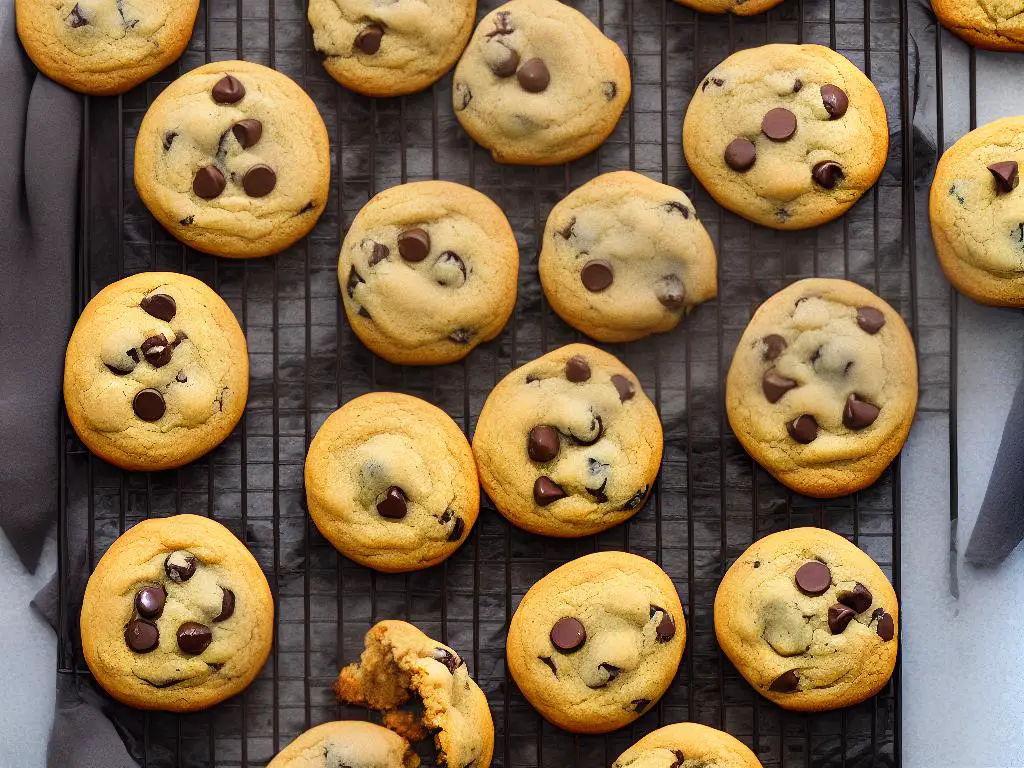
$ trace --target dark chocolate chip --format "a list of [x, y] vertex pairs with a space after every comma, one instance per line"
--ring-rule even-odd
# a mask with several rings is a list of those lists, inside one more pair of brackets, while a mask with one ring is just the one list
[[873, 601], [873, 597], [870, 591], [862, 583], [857, 583], [852, 591], [840, 591], [837, 595], [839, 602], [851, 608], [857, 613], [863, 613], [870, 607]]
[[301, 215], [307, 213], [315, 209], [315, 204], [313, 201], [309, 201], [302, 209], [300, 209], [297, 215]]
[[822, 85], [820, 92], [823, 104], [831, 119], [833, 120], [841, 118], [846, 114], [849, 104], [849, 100], [845, 91], [838, 87], [830, 84]]
[[168, 343], [166, 338], [162, 333], [148, 338], [143, 342], [140, 348], [143, 356], [149, 364], [156, 368], [161, 368], [171, 361], [173, 350], [172, 345]]
[[760, 568], [761, 564], [760, 560], [755, 560], [753, 563], [753, 568], [758, 569], [756, 568]]
[[148, 314], [161, 320], [168, 322], [174, 318], [176, 314], [176, 303], [173, 297], [166, 294], [153, 294], [143, 298], [140, 303], [140, 307]]
[[154, 389], [149, 388], [139, 391], [133, 401], [133, 410], [137, 417], [145, 421], [153, 422], [158, 420], [164, 415], [165, 409], [165, 403], [161, 393]]
[[812, 596], [822, 595], [831, 586], [831, 572], [827, 565], [817, 560], [809, 560], [798, 569], [795, 575], [795, 581], [798, 588], [805, 594]]
[[[438, 258], [434, 265], [446, 270], [450, 270], [450, 265], [460, 270], [462, 277], [462, 282], [453, 284], [455, 287], [464, 284], [467, 277], [467, 269], [464, 262], [459, 255], [452, 251], [448, 250], [443, 252]], [[447, 281], [437, 280], [440, 285], [447, 285]]]
[[670, 641], [674, 638], [676, 631], [676, 626], [672, 617], [668, 612], [663, 609], [656, 606], [651, 606], [652, 615], [660, 611], [664, 614], [656, 629], [656, 635], [658, 643], [666, 643]]
[[233, 104], [238, 102], [244, 97], [246, 92], [244, 86], [238, 79], [228, 73], [222, 79], [217, 82], [212, 91], [212, 96], [215, 102], [223, 104]]
[[673, 750], [673, 755], [675, 759], [673, 763], [668, 768], [682, 768], [683, 765], [686, 759], [684, 754], [682, 750]]
[[456, 81], [454, 85], [455, 91], [460, 97], [457, 108], [460, 111], [466, 109], [471, 102], [473, 97], [472, 92], [468, 85], [461, 81]]
[[998, 194], [1007, 194], [1013, 191], [1019, 185], [1018, 163], [1014, 161], [1004, 161], [990, 164], [987, 169], [993, 174]]
[[371, 55], [375, 54], [379, 51], [384, 33], [383, 27], [375, 23], [371, 23], [362, 29], [356, 36], [354, 42], [354, 47], [365, 54]]
[[167, 556], [164, 565], [165, 572], [171, 581], [178, 584], [186, 582], [193, 576], [197, 568], [197, 563], [196, 558], [192, 554], [184, 552], [175, 552]]
[[631, 700], [631, 707], [635, 713], [642, 713], [651, 705], [651, 700], [642, 698], [640, 699]]
[[575, 355], [567, 361], [565, 368], [565, 375], [570, 382], [577, 383], [587, 382], [591, 376], [591, 369], [585, 358], [580, 355]]
[[886, 319], [883, 313], [879, 310], [873, 307], [866, 307], [860, 307], [857, 311], [857, 321], [859, 326], [866, 332], [873, 335], [877, 333], [886, 323]]
[[566, 494], [562, 488], [547, 476], [541, 476], [536, 480], [534, 485], [533, 494], [535, 501], [538, 506], [545, 507], [558, 500], [566, 497]]
[[606, 81], [602, 84], [604, 95], [608, 101], [613, 101], [617, 95], [618, 91], [617, 83], [613, 81]]
[[650, 487], [645, 486], [638, 490], [630, 499], [626, 501], [622, 508], [625, 510], [632, 510], [641, 504], [646, 497]]
[[843, 422], [846, 427], [852, 430], [864, 429], [874, 423], [879, 414], [880, 410], [877, 406], [858, 398], [856, 394], [849, 394], [843, 413]]
[[793, 89], [793, 93], [799, 93], [802, 89], [804, 84], [801, 79], [797, 78], [794, 82]]
[[407, 497], [404, 491], [400, 487], [392, 485], [387, 489], [382, 500], [376, 506], [378, 513], [383, 517], [390, 519], [401, 519], [405, 517], [407, 513]]
[[463, 660], [456, 654], [444, 648], [436, 647], [432, 653], [432, 658], [441, 663], [453, 674], [457, 669], [463, 665]]
[[178, 132], [169, 131], [164, 134], [163, 141], [163, 148], [165, 152], [170, 150], [172, 146], [174, 139], [178, 136]]
[[553, 674], [557, 677], [557, 669], [555, 664], [552, 658], [548, 657], [538, 656], [538, 659], [548, 666]]
[[787, 425], [787, 429], [790, 436], [797, 442], [803, 444], [808, 444], [814, 441], [818, 434], [818, 425], [814, 417], [808, 414], [805, 414], [800, 416], [792, 422]]
[[782, 336], [775, 334], [770, 334], [762, 339], [762, 343], [766, 346], [762, 355], [764, 360], [775, 360], [787, 347], [787, 343]]
[[745, 138], [736, 138], [727, 145], [724, 155], [725, 162], [731, 169], [737, 172], [744, 172], [749, 170], [756, 162], [756, 148], [752, 141]]
[[388, 259], [391, 250], [385, 245], [378, 243], [374, 243], [372, 251], [367, 264], [372, 267], [384, 260]]
[[242, 182], [243, 189], [249, 197], [259, 198], [268, 195], [275, 189], [277, 182], [276, 173], [268, 166], [264, 164], [259, 164], [250, 168], [243, 177]]
[[567, 653], [575, 651], [582, 647], [586, 641], [587, 635], [585, 628], [579, 620], [573, 617], [562, 617], [555, 623], [550, 632], [550, 639], [552, 644], [561, 651]]
[[430, 252], [431, 240], [429, 235], [423, 228], [414, 228], [402, 232], [398, 237], [398, 244], [399, 252], [403, 259], [410, 262], [419, 262], [424, 260]]
[[608, 675], [607, 681], [595, 687], [603, 687], [613, 682], [621, 673], [621, 669], [615, 665], [605, 662], [598, 664], [598, 668], [606, 671]]
[[67, 24], [72, 28], [79, 28], [88, 25], [89, 23], [88, 19], [84, 16], [83, 12], [79, 4], [76, 4], [66, 19]]
[[582, 269], [581, 274], [581, 279], [584, 286], [589, 292], [601, 292], [610, 286], [613, 281], [613, 273], [611, 265], [606, 260], [591, 260], [586, 263]]
[[182, 219], [177, 222], [182, 226], [191, 226], [194, 222], [194, 216], [190, 215]]
[[353, 300], [355, 287], [366, 282], [357, 272], [354, 267], [352, 267], [346, 284], [346, 292], [349, 298]]
[[134, 619], [127, 624], [124, 635], [126, 644], [131, 650], [137, 653], [147, 653], [156, 649], [159, 644], [159, 631], [155, 623], [142, 619]]
[[521, 87], [528, 92], [535, 93], [543, 92], [550, 84], [550, 73], [544, 61], [539, 58], [533, 58], [523, 63], [519, 68], [516, 74]]
[[464, 520], [460, 517], [454, 517], [455, 522], [452, 530], [447, 537], [447, 541], [451, 542], [455, 542], [460, 540], [464, 534], [465, 528]]
[[222, 601], [221, 612], [212, 620], [215, 622], [221, 622], [230, 618], [233, 614], [235, 610], [235, 604], [236, 600], [234, 592], [230, 589], [222, 588]]
[[557, 233], [567, 240], [574, 236], [574, 229], [576, 222], [576, 216], [570, 218], [566, 225]]
[[507, 49], [507, 56], [501, 61], [496, 63], [492, 63], [491, 67], [494, 74], [498, 77], [503, 78], [507, 78], [515, 75], [520, 63], [519, 53], [511, 49]]
[[604, 503], [608, 501], [608, 497], [605, 491], [607, 484], [607, 479], [606, 477], [598, 489], [586, 488], [587, 492], [599, 503]]
[[797, 382], [778, 373], [777, 368], [773, 367], [764, 372], [762, 383], [763, 392], [767, 400], [771, 403], [776, 403], [788, 391], [798, 386]]
[[797, 129], [797, 123], [796, 116], [787, 109], [779, 107], [771, 110], [764, 115], [762, 122], [762, 133], [773, 141], [780, 142], [788, 141], [795, 133]]
[[770, 685], [770, 690], [779, 693], [786, 693], [795, 691], [799, 684], [799, 677], [795, 670], [789, 670], [776, 678]]
[[657, 284], [656, 293], [659, 302], [667, 309], [671, 311], [677, 311], [684, 308], [685, 304], [685, 288], [680, 278], [675, 275], [669, 275], [660, 279]]
[[511, 12], [507, 11], [499, 11], [496, 15], [494, 21], [494, 28], [491, 32], [487, 33], [487, 37], [501, 36], [510, 34], [515, 31], [511, 23]]
[[135, 608], [139, 615], [145, 618], [152, 619], [159, 618], [163, 611], [166, 600], [166, 590], [161, 586], [152, 586], [142, 588], [136, 593], [134, 602]]
[[892, 616], [883, 610], [879, 616], [876, 627], [876, 632], [881, 639], [887, 642], [892, 640], [895, 635], [895, 625]]
[[189, 621], [180, 625], [177, 631], [177, 641], [179, 649], [184, 653], [195, 656], [204, 652], [212, 641], [212, 632], [209, 627], [199, 623]]
[[856, 614], [852, 609], [844, 605], [838, 604], [829, 607], [828, 614], [828, 624], [830, 631], [833, 635], [842, 633]]
[[558, 432], [552, 426], [535, 426], [528, 435], [528, 455], [533, 461], [542, 463], [550, 461], [558, 455], [560, 444]]
[[682, 215], [684, 219], [688, 219], [690, 217], [691, 213], [690, 209], [683, 203], [678, 201], [669, 201], [664, 204], [664, 208], [669, 212], [676, 212]]
[[207, 165], [199, 170], [196, 174], [193, 181], [193, 191], [196, 196], [206, 200], [211, 200], [216, 198], [224, 191], [226, 184], [226, 180], [222, 172], [215, 165]]
[[624, 402], [631, 399], [635, 396], [635, 385], [627, 378], [619, 374], [614, 374], [611, 378], [611, 382], [615, 387], [619, 396], [620, 402]]
[[473, 330], [464, 328], [460, 328], [449, 334], [448, 339], [455, 343], [464, 345], [469, 343], [474, 334]]
[[243, 149], [247, 149], [258, 143], [261, 139], [263, 127], [261, 121], [254, 119], [246, 119], [237, 123], [232, 127], [232, 131], [239, 144]]
[[840, 165], [833, 161], [824, 161], [815, 165], [812, 171], [812, 177], [815, 182], [822, 187], [829, 190], [835, 189], [845, 177], [845, 173]]

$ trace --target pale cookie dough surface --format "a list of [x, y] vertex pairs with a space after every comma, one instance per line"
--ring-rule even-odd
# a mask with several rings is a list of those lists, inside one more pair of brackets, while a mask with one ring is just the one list
[[399, 3], [377, 0], [310, 0], [308, 16], [312, 28], [315, 49], [325, 56], [324, 66], [328, 73], [341, 84], [365, 95], [383, 97], [414, 93], [430, 86], [452, 67], [464, 49], [471, 33], [476, 11], [476, 0], [403, 0]]
[[330, 153], [326, 128], [314, 103], [298, 84], [282, 74], [252, 62], [226, 61], [209, 64], [189, 72], [169, 85], [148, 109], [140, 128], [135, 151], [135, 184], [145, 205], [170, 233], [193, 248], [216, 255], [234, 258], [263, 257], [283, 250], [309, 233], [326, 206], [330, 179]]
[[604, 733], [625, 726], [649, 710], [674, 680], [685, 644], [685, 621], [677, 592], [670, 578], [656, 564], [642, 557], [622, 552], [600, 552], [571, 561], [540, 580], [528, 591], [511, 620], [507, 643], [507, 659], [511, 674], [522, 693], [543, 716], [557, 726], [575, 733]]
[[571, 161], [594, 150], [611, 134], [632, 92], [629, 65], [620, 48], [578, 11], [555, 0], [513, 0], [483, 17], [455, 71], [453, 102], [456, 116], [470, 136], [491, 152], [494, 160], [500, 163], [550, 165]]
[[357, 721], [336, 721], [318, 725], [300, 735], [282, 751], [268, 764], [267, 768], [417, 768], [421, 762], [406, 740], [389, 730], [369, 722]]
[[97, 681], [116, 699], [135, 708], [184, 712], [205, 709], [244, 690], [258, 674], [270, 651], [273, 633], [274, 603], [267, 580], [251, 553], [227, 528], [210, 519], [189, 514], [145, 520], [122, 534], [101, 558], [86, 587], [80, 621], [84, 658]]
[[730, 13], [741, 16], [754, 15], [767, 11], [780, 4], [783, 0], [674, 0], [682, 5], [704, 13]]
[[[366, 635], [366, 646], [359, 661], [342, 668], [334, 687], [339, 700], [383, 711], [385, 726], [411, 741], [420, 741], [433, 734], [439, 764], [450, 768], [489, 768], [493, 754], [494, 727], [486, 696], [469, 674], [465, 662], [455, 650], [431, 639], [413, 625], [400, 621], [387, 620], [377, 623]], [[422, 704], [422, 714], [398, 708], [409, 701]]]
[[[1024, 116], [1001, 119], [970, 132], [946, 151], [938, 165], [931, 190], [930, 215], [933, 238], [940, 263], [948, 279], [960, 291], [980, 302], [997, 306], [1024, 307], [1024, 187], [1019, 186], [1019, 168], [1024, 162]], [[988, 166], [997, 166], [1003, 177], [998, 179]], [[998, 167], [1011, 162], [1011, 167]]]
[[820, 528], [799, 528], [770, 535], [754, 543], [728, 570], [716, 595], [714, 613], [716, 636], [725, 654], [757, 692], [785, 708], [800, 711], [820, 711], [854, 705], [879, 692], [890, 679], [896, 662], [899, 609], [895, 592], [879, 567], [863, 552], [841, 536]]
[[305, 465], [306, 490], [309, 512], [320, 531], [342, 553], [359, 563], [388, 573], [428, 568], [447, 558], [462, 544], [477, 519], [479, 508], [479, 486], [471, 448], [460, 428], [443, 411], [418, 398], [396, 393], [370, 393], [352, 400], [330, 416], [313, 439]]
[[541, 283], [550, 305], [563, 320], [595, 339], [606, 342], [624, 342], [671, 330], [694, 305], [715, 297], [717, 290], [716, 255], [713, 245], [690, 200], [681, 191], [630, 171], [602, 174], [570, 194], [555, 206], [548, 217], [538, 266]]
[[576, 537], [600, 532], [628, 519], [643, 507], [657, 475], [663, 450], [663, 433], [657, 410], [645, 394], [636, 376], [614, 356], [587, 345], [571, 344], [551, 352], [510, 372], [489, 394], [479, 417], [472, 443], [482, 486], [501, 513], [517, 526], [541, 535]]
[[1004, 51], [1024, 51], [1024, 0], [932, 0], [932, 8], [941, 23], [969, 43], [983, 48]]
[[779, 480], [797, 492], [827, 499], [850, 493], [871, 485], [901, 450], [914, 417], [918, 392], [916, 353], [910, 334], [899, 313], [874, 293], [846, 280], [810, 279], [797, 282], [770, 297], [758, 308], [739, 341], [726, 381], [726, 411], [733, 430], [748, 453]]
[[757, 223], [777, 229], [801, 229], [816, 226], [841, 216], [877, 181], [886, 161], [888, 150], [888, 127], [885, 108], [877, 89], [852, 62], [829, 48], [816, 45], [775, 44], [736, 52], [709, 73], [698, 88], [688, 108], [683, 126], [683, 147], [689, 167], [715, 199], [726, 208]]
[[762, 768], [760, 761], [747, 746], [729, 734], [700, 724], [687, 722], [667, 725], [645, 736], [627, 750], [613, 763], [612, 768]]
[[17, 29], [26, 51], [37, 67], [49, 77], [74, 90], [95, 95], [112, 95], [127, 91], [163, 69], [179, 58], [189, 42], [200, 3], [196, 0], [16, 0]]
[[519, 254], [514, 234], [503, 212], [488, 197], [464, 185], [441, 181], [423, 181], [396, 186], [378, 194], [359, 211], [348, 230], [340, 253], [338, 275], [345, 312], [355, 333], [373, 352], [392, 362], [402, 364], [443, 364], [465, 358], [474, 347], [497, 336], [510, 318], [516, 300]]
[[213, 449], [229, 435], [242, 415], [247, 398], [249, 367], [245, 337], [229, 307], [212, 289], [194, 278], [176, 273], [148, 272], [128, 277], [103, 289], [89, 302], [74, 328], [66, 353], [63, 392], [68, 415], [76, 432], [89, 449], [106, 460], [126, 469], [149, 471], [180, 467]]

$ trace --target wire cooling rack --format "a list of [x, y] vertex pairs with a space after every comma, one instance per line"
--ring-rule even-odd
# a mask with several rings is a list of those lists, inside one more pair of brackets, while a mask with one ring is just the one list
[[[247, 333], [253, 377], [245, 416], [233, 435], [209, 456], [177, 471], [148, 474], [122, 472], [89, 455], [64, 419], [59, 551], [61, 582], [59, 671], [84, 689], [96, 689], [82, 658], [76, 623], [85, 576], [118, 534], [145, 517], [188, 512], [210, 515], [242, 537], [268, 574], [276, 602], [274, 651], [261, 675], [247, 692], [206, 712], [187, 715], [136, 712], [108, 701], [110, 712], [132, 755], [144, 766], [262, 766], [298, 733], [328, 719], [367, 717], [367, 713], [335, 703], [329, 688], [340, 666], [357, 658], [368, 626], [383, 618], [403, 618], [459, 650], [490, 701], [496, 728], [495, 768], [607, 766], [638, 737], [664, 724], [688, 719], [724, 728], [753, 747], [767, 768], [894, 766], [900, 763], [899, 671], [882, 693], [857, 707], [818, 715], [787, 713], [756, 695], [717, 649], [712, 624], [713, 595], [726, 568], [753, 540], [775, 530], [812, 523], [848, 536], [875, 559], [899, 589], [900, 515], [899, 459], [870, 490], [824, 503], [787, 492], [745, 454], [729, 431], [723, 405], [724, 376], [734, 347], [754, 307], [788, 282], [811, 275], [848, 277], [879, 292], [908, 319], [920, 347], [923, 410], [949, 410], [949, 294], [918, 296], [913, 162], [909, 162], [918, 60], [910, 30], [911, 0], [788, 0], [768, 14], [747, 18], [705, 16], [664, 0], [573, 0], [575, 5], [623, 47], [633, 67], [634, 96], [615, 133], [599, 151], [566, 167], [499, 167], [462, 132], [451, 110], [451, 75], [423, 94], [377, 101], [346, 92], [325, 74], [314, 51], [303, 0], [204, 0], [190, 46], [177, 65], [145, 85], [117, 98], [86, 98], [77, 281], [79, 310], [100, 288], [129, 273], [158, 269], [186, 272], [206, 281], [230, 303]], [[459, 552], [442, 566], [409, 575], [379, 575], [342, 558], [319, 534], [306, 515], [302, 476], [305, 452], [318, 426], [341, 404], [370, 390], [398, 390], [421, 396], [445, 409], [470, 434], [489, 389], [511, 369], [578, 336], [546, 306], [536, 272], [538, 245], [548, 210], [566, 193], [601, 172], [631, 168], [687, 190], [718, 246], [719, 300], [700, 306], [671, 334], [609, 349], [633, 369], [660, 410], [666, 437], [664, 463], [650, 502], [631, 522], [597, 536], [571, 541], [541, 538], [511, 527], [485, 498], [478, 523]], [[326, 211], [311, 236], [278, 257], [240, 262], [199, 255], [171, 238], [147, 213], [131, 182], [134, 139], [147, 106], [170, 80], [204, 62], [236, 58], [260, 62], [293, 76], [314, 98], [328, 126], [332, 147], [332, 190]], [[732, 51], [769, 42], [814, 42], [832, 46], [856, 62], [877, 84], [889, 109], [891, 153], [880, 183], [844, 219], [807, 232], [781, 233], [757, 227], [722, 209], [695, 183], [681, 156], [680, 135], [686, 104], [704, 74]], [[376, 192], [402, 182], [430, 178], [466, 182], [494, 198], [510, 218], [522, 252], [519, 299], [513, 319], [498, 340], [478, 348], [461, 364], [432, 368], [400, 368], [373, 357], [356, 339], [343, 316], [335, 274], [340, 241], [355, 212]], [[604, 737], [576, 737], [546, 724], [515, 690], [503, 661], [505, 630], [521, 596], [544, 572], [597, 548], [629, 550], [658, 561], [673, 578], [685, 606], [689, 641], [678, 677], [656, 708], [627, 728]], [[485, 0], [480, 15], [498, 4]]]

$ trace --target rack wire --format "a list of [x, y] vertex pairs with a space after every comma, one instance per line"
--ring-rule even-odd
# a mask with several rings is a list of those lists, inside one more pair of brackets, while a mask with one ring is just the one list
[[[641, 735], [669, 722], [691, 720], [726, 729], [755, 749], [766, 768], [892, 766], [900, 764], [899, 671], [882, 693], [857, 707], [818, 715], [787, 713], [756, 695], [721, 654], [713, 634], [712, 603], [723, 571], [752, 541], [774, 530], [808, 524], [826, 527], [850, 538], [873, 557], [900, 588], [900, 460], [870, 490], [826, 503], [789, 493], [745, 454], [729, 430], [723, 406], [723, 383], [732, 350], [755, 306], [789, 282], [811, 275], [847, 277], [874, 289], [902, 312], [916, 335], [922, 360], [922, 407], [948, 411], [951, 315], [941, 297], [918, 295], [912, 117], [917, 59], [911, 28], [912, 0], [789, 0], [767, 14], [748, 18], [703, 16], [666, 0], [573, 0], [629, 55], [634, 81], [633, 98], [615, 133], [599, 151], [570, 165], [551, 168], [501, 167], [462, 133], [451, 111], [451, 75], [423, 94], [384, 100], [366, 99], [343, 89], [326, 75], [312, 46], [304, 0], [204, 0], [190, 46], [178, 65], [122, 97], [85, 99], [77, 289], [79, 310], [100, 288], [129, 273], [157, 269], [188, 272], [216, 288], [237, 314], [248, 337], [252, 376], [247, 412], [235, 433], [211, 455], [177, 471], [147, 474], [122, 472], [89, 455], [64, 419], [59, 551], [61, 582], [59, 670], [83, 688], [95, 688], [80, 651], [76, 620], [85, 576], [118, 534], [145, 517], [194, 512], [216, 518], [244, 540], [266, 571], [275, 597], [275, 643], [269, 662], [249, 691], [206, 712], [187, 715], [136, 712], [110, 702], [111, 717], [142, 766], [262, 766], [297, 734], [322, 721], [367, 717], [367, 712], [336, 704], [329, 688], [340, 666], [357, 658], [366, 629], [382, 617], [407, 619], [462, 653], [491, 704], [496, 730], [495, 768], [555, 768], [608, 765]], [[379, 575], [342, 558], [319, 534], [306, 513], [301, 471], [311, 436], [333, 409], [368, 390], [396, 390], [418, 395], [444, 408], [470, 434], [487, 393], [511, 369], [579, 336], [546, 307], [535, 270], [538, 245], [548, 210], [567, 192], [603, 171], [631, 168], [688, 191], [716, 244], [720, 263], [718, 300], [697, 308], [672, 334], [608, 348], [634, 370], [660, 411], [666, 434], [664, 463], [650, 502], [633, 520], [601, 535], [570, 541], [543, 539], [511, 527], [485, 497], [479, 521], [458, 553], [441, 566], [410, 575]], [[204, 62], [235, 58], [257, 61], [293, 76], [314, 98], [328, 126], [332, 145], [332, 190], [326, 211], [311, 236], [277, 257], [239, 262], [200, 255], [172, 239], [147, 213], [132, 184], [134, 140], [145, 109], [169, 81]], [[695, 183], [682, 157], [679, 136], [686, 104], [704, 74], [732, 51], [769, 42], [816, 42], [834, 47], [857, 63], [878, 85], [890, 114], [891, 153], [880, 183], [843, 219], [805, 233], [780, 233], [757, 227], [722, 209]], [[494, 198], [510, 218], [522, 252], [519, 304], [505, 333], [458, 364], [421, 370], [390, 365], [362, 348], [343, 316], [335, 273], [340, 241], [355, 212], [379, 189], [429, 177], [468, 183]], [[685, 606], [689, 641], [679, 675], [658, 706], [631, 726], [604, 737], [576, 737], [546, 724], [517, 691], [503, 662], [505, 631], [521, 596], [540, 576], [570, 559], [598, 549], [630, 550], [659, 562], [674, 580]], [[485, 0], [480, 15], [498, 4]]]

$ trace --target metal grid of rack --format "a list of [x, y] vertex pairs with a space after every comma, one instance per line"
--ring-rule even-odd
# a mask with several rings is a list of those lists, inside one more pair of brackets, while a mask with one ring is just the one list
[[[715, 589], [726, 568], [753, 540], [774, 530], [805, 524], [821, 525], [849, 537], [877, 560], [899, 589], [900, 487], [898, 459], [874, 487], [850, 497], [821, 503], [786, 491], [745, 454], [729, 431], [723, 404], [724, 375], [733, 349], [754, 307], [790, 281], [812, 275], [847, 277], [874, 289], [900, 310], [915, 332], [922, 358], [922, 408], [947, 410], [950, 322], [941, 298], [919, 301], [915, 242], [912, 134], [916, 58], [910, 33], [910, 0], [790, 0], [767, 14], [747, 18], [702, 16], [666, 0], [580, 0], [574, 4], [622, 46], [633, 66], [634, 96], [615, 133], [599, 151], [566, 167], [499, 167], [460, 130], [451, 110], [451, 75], [423, 94], [387, 100], [367, 99], [344, 90], [325, 74], [313, 49], [304, 0], [204, 0], [189, 50], [178, 64], [149, 83], [117, 98], [86, 98], [78, 264], [78, 309], [102, 287], [124, 275], [153, 268], [186, 272], [206, 281], [230, 303], [248, 335], [252, 372], [249, 402], [242, 423], [224, 445], [196, 463], [169, 473], [139, 474], [120, 471], [89, 455], [64, 420], [59, 553], [62, 584], [58, 669], [84, 687], [94, 687], [80, 653], [76, 628], [82, 577], [120, 533], [144, 517], [189, 512], [210, 515], [242, 537], [264, 568], [276, 598], [275, 645], [265, 670], [246, 693], [207, 712], [183, 716], [135, 712], [111, 703], [112, 717], [141, 766], [261, 766], [301, 731], [326, 720], [368, 716], [335, 702], [329, 687], [340, 666], [356, 658], [369, 625], [382, 618], [406, 618], [461, 652], [491, 703], [496, 729], [495, 768], [605, 766], [641, 735], [669, 721], [693, 720], [726, 729], [753, 747], [766, 767], [889, 766], [899, 764], [899, 672], [879, 696], [851, 709], [811, 716], [786, 712], [759, 698], [724, 658], [715, 643], [711, 611]], [[380, 575], [342, 559], [321, 536], [306, 515], [301, 469], [311, 436], [334, 408], [366, 391], [391, 389], [418, 395], [444, 408], [469, 434], [489, 389], [510, 369], [579, 336], [546, 307], [536, 274], [536, 255], [547, 212], [565, 193], [601, 172], [631, 168], [686, 190], [717, 244], [720, 299], [697, 308], [674, 332], [636, 343], [606, 347], [632, 367], [660, 410], [667, 440], [662, 470], [650, 502], [631, 522], [597, 536], [571, 541], [544, 539], [512, 528], [485, 498], [480, 520], [460, 551], [442, 566], [410, 575]], [[172, 239], [147, 213], [131, 183], [134, 139], [145, 110], [167, 81], [207, 61], [235, 58], [261, 62], [291, 75], [311, 94], [327, 123], [332, 143], [332, 190], [326, 211], [311, 236], [277, 257], [239, 262], [200, 255]], [[780, 233], [754, 226], [717, 206], [684, 167], [679, 136], [687, 102], [703, 74], [734, 50], [767, 42], [816, 42], [834, 47], [857, 63], [878, 84], [890, 115], [891, 151], [881, 182], [844, 219], [808, 232]], [[335, 270], [341, 237], [356, 211], [377, 191], [405, 181], [439, 177], [472, 185], [494, 198], [510, 218], [521, 248], [520, 294], [514, 317], [502, 335], [457, 365], [421, 369], [394, 366], [372, 356], [353, 335], [341, 311]], [[504, 631], [519, 599], [541, 574], [595, 549], [624, 549], [658, 561], [679, 587], [688, 623], [688, 646], [677, 679], [660, 703], [632, 726], [604, 737], [576, 737], [546, 724], [517, 692], [503, 664]]]

